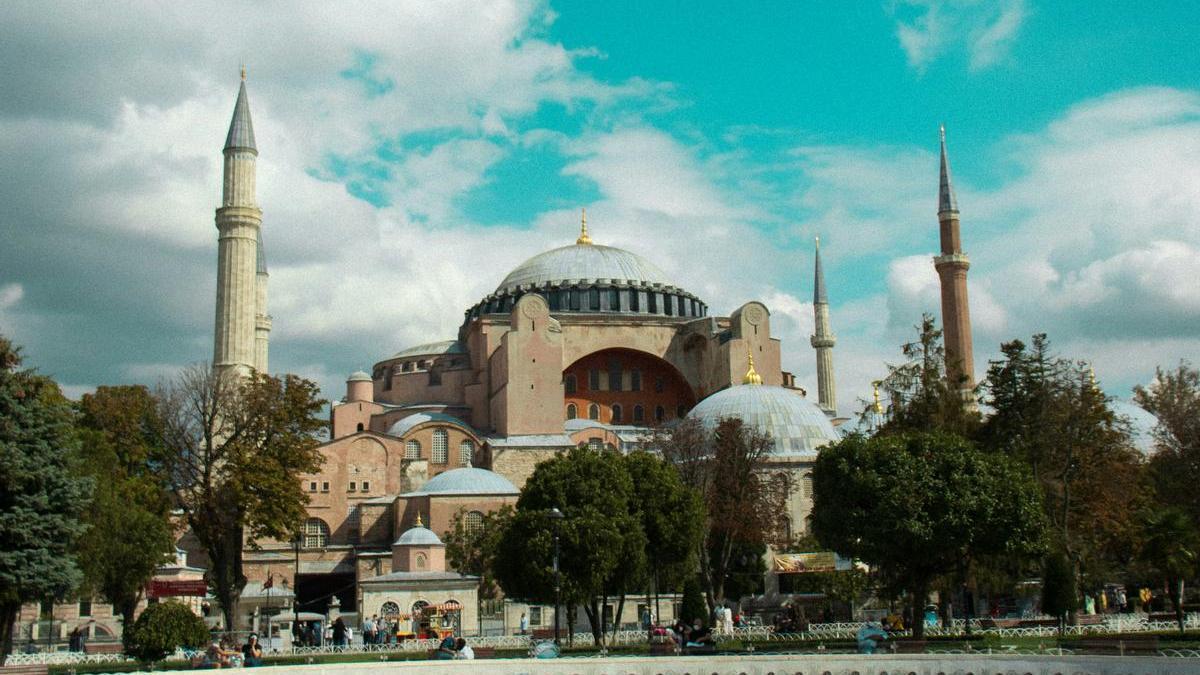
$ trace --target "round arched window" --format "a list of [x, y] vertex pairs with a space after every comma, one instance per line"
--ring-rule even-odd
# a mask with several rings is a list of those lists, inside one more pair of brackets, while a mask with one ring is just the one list
[[483, 514], [478, 511], [471, 511], [466, 514], [465, 519], [465, 528], [468, 533], [475, 534], [481, 532], [483, 529]]
[[410, 439], [406, 442], [405, 449], [405, 459], [420, 459], [421, 455], [421, 443], [416, 439]]
[[448, 462], [448, 434], [446, 430], [441, 428], [433, 430], [432, 441], [432, 462], [436, 464], [444, 464]]
[[594, 403], [589, 405], [588, 412], [588, 417], [590, 420], [594, 420], [598, 421], [600, 416], [600, 407]]
[[578, 415], [577, 410], [577, 406], [573, 403], [568, 404], [566, 411], [566, 419], [576, 419]]
[[324, 548], [327, 544], [330, 530], [327, 524], [322, 520], [318, 518], [310, 518], [305, 522], [304, 529], [304, 548]]
[[474, 443], [469, 439], [465, 439], [460, 442], [459, 451], [459, 462], [460, 466], [471, 466], [474, 455]]
[[422, 570], [426, 569], [427, 565], [427, 556], [423, 553], [417, 553], [415, 556], [415, 568], [418, 570]]
[[400, 609], [397, 603], [389, 601], [384, 603], [381, 607], [380, 614], [385, 617], [395, 617], [399, 615]]

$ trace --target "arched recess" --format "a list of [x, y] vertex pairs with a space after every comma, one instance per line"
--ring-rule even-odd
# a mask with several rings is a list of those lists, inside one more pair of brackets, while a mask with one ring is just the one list
[[[564, 393], [566, 411], [576, 410], [581, 416], [594, 405], [600, 408], [598, 421], [610, 424], [654, 424], [656, 420], [647, 415], [640, 423], [630, 413], [640, 407], [644, 412], [662, 407], [666, 412], [663, 421], [668, 421], [686, 413], [696, 402], [695, 394], [680, 371], [669, 362], [655, 355], [639, 350], [620, 348], [609, 348], [587, 354], [569, 365], [564, 371], [564, 380], [573, 379], [576, 383], [573, 393]], [[614, 420], [614, 407], [621, 412]]]

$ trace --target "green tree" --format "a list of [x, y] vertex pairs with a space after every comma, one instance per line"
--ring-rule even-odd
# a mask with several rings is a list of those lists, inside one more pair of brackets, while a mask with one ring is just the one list
[[1060, 635], [1064, 632], [1067, 616], [1078, 608], [1078, 590], [1073, 564], [1065, 553], [1057, 551], [1048, 555], [1044, 561], [1042, 577], [1041, 602], [1043, 612], [1057, 618]]
[[497, 510], [484, 514], [480, 526], [476, 528], [468, 527], [466, 520], [467, 509], [461, 509], [455, 514], [450, 530], [442, 537], [446, 547], [446, 557], [451, 567], [461, 573], [480, 577], [479, 594], [482, 599], [494, 599], [500, 596], [494, 573], [495, 558], [503, 532], [514, 512], [511, 506], [506, 505]]
[[1034, 335], [1029, 347], [1017, 339], [1002, 346], [1003, 359], [990, 363], [986, 386], [986, 401], [995, 411], [979, 432], [980, 443], [986, 448], [1012, 456], [1028, 465], [1042, 493], [1044, 506], [1055, 548], [1064, 552], [1075, 567], [1079, 587], [1095, 587], [1129, 566], [1136, 550], [1137, 528], [1135, 517], [1146, 494], [1140, 484], [1140, 456], [1131, 443], [1126, 425], [1113, 414], [1104, 393], [1097, 387], [1085, 365], [1052, 355], [1046, 335]]
[[679, 619], [689, 624], [697, 619], [705, 621], [709, 613], [702, 590], [702, 585], [699, 578], [694, 575], [690, 575], [684, 580], [682, 592], [682, 599]]
[[188, 525], [209, 556], [208, 584], [223, 611], [226, 629], [232, 629], [238, 599], [246, 581], [242, 569], [243, 547], [255, 547], [259, 538], [286, 542], [295, 538], [306, 516], [307, 496], [302, 492], [299, 475], [319, 470], [322, 460], [316, 436], [326, 425], [319, 416], [324, 405], [315, 383], [290, 374], [280, 378], [258, 373], [245, 377], [215, 372], [202, 364], [189, 369], [157, 393], [162, 429], [163, 464], [171, 483], [175, 504], [183, 512]]
[[[822, 450], [814, 467], [813, 533], [823, 546], [881, 569], [885, 575], [911, 593], [914, 609], [923, 607], [933, 580], [946, 574], [965, 580], [972, 562], [984, 556], [1019, 556], [1039, 553], [1042, 544], [1043, 518], [1037, 489], [1020, 465], [998, 454], [982, 452], [963, 438], [944, 433], [910, 433], [866, 438], [856, 434]], [[920, 621], [913, 627], [918, 638], [924, 631]]]
[[1149, 476], [1157, 501], [1161, 504], [1169, 504], [1183, 509], [1190, 517], [1193, 523], [1200, 525], [1200, 491], [1195, 488], [1200, 482], [1200, 371], [1183, 362], [1173, 371], [1157, 370], [1154, 382], [1146, 387], [1139, 386], [1134, 389], [1134, 400], [1142, 407], [1157, 416], [1159, 424], [1155, 430], [1156, 450], [1149, 463]]
[[1183, 602], [1185, 581], [1195, 577], [1200, 566], [1200, 534], [1191, 518], [1182, 509], [1169, 507], [1146, 511], [1142, 518], [1142, 530], [1144, 538], [1139, 557], [1156, 576], [1168, 586], [1180, 633], [1185, 631]]
[[[609, 598], [644, 587], [646, 538], [635, 510], [632, 481], [618, 453], [577, 448], [538, 465], [522, 490], [515, 513], [501, 536], [495, 562], [497, 579], [506, 596], [546, 603], [555, 601], [553, 560], [555, 531], [559, 534], [562, 602], [582, 606], [592, 625], [595, 644], [603, 644], [602, 606]], [[566, 516], [556, 524], [548, 515], [556, 507]]]
[[20, 370], [20, 350], [0, 335], [0, 543], [0, 666], [12, 649], [13, 627], [23, 603], [63, 597], [76, 588], [82, 576], [71, 553], [74, 541], [85, 529], [78, 515], [90, 500], [91, 482], [70, 471], [70, 459], [77, 442], [73, 431], [71, 406], [53, 381], [30, 370]]
[[203, 619], [195, 614], [188, 606], [175, 602], [163, 602], [148, 606], [133, 624], [126, 629], [125, 641], [127, 654], [144, 662], [154, 663], [174, 654], [178, 648], [198, 649], [208, 644], [209, 632]]
[[931, 315], [925, 314], [918, 329], [918, 336], [915, 341], [902, 345], [901, 351], [906, 360], [903, 365], [889, 366], [889, 373], [881, 382], [888, 401], [887, 419], [880, 433], [892, 433], [943, 431], [970, 437], [979, 425], [980, 415], [963, 397], [962, 388], [963, 382], [949, 382], [946, 369], [946, 354], [942, 340], [942, 332]]
[[93, 479], [96, 486], [94, 498], [83, 516], [89, 528], [77, 543], [78, 558], [85, 577], [85, 589], [100, 594], [114, 606], [126, 626], [131, 626], [143, 590], [158, 566], [167, 561], [174, 549], [174, 531], [170, 516], [170, 502], [163, 474], [154, 470], [162, 451], [154, 445], [161, 432], [154, 399], [144, 386], [99, 387], [94, 394], [85, 394], [78, 406], [80, 414], [77, 423], [80, 435], [79, 472]]

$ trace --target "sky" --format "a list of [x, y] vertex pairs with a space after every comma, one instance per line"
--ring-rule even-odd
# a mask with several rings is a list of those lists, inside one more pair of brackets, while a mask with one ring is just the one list
[[937, 247], [938, 125], [945, 124], [961, 215], [979, 377], [1004, 341], [1047, 332], [1057, 354], [1093, 363], [1101, 385], [1118, 399], [1165, 367], [1200, 356], [1200, 55], [1194, 44], [1200, 5], [1190, 3], [887, 0], [880, 2], [516, 2], [498, 0], [331, 3], [48, 3], [0, 2], [0, 273], [0, 332], [23, 344], [27, 363], [56, 378], [72, 396], [103, 384], [154, 383], [212, 355], [221, 151], [244, 63], [259, 153], [258, 184], [270, 278], [271, 370], [312, 377], [336, 401], [346, 376], [415, 343], [454, 338], [464, 312], [528, 256], [575, 241], [582, 206], [595, 242], [626, 248], [651, 260], [722, 316], [753, 299], [769, 306], [787, 370], [815, 393], [815, 356], [810, 346], [813, 237], [820, 235], [830, 301], [841, 412], [858, 411], [925, 313], [939, 314], [939, 290], [931, 259]]

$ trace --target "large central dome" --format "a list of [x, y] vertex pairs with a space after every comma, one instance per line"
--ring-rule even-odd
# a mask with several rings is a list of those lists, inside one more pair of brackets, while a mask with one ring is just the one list
[[575, 244], [546, 251], [527, 260], [510, 272], [495, 290], [500, 293], [531, 284], [537, 286], [571, 280], [599, 280], [638, 284], [642, 283], [672, 285], [662, 270], [642, 257], [623, 249], [593, 244]]

